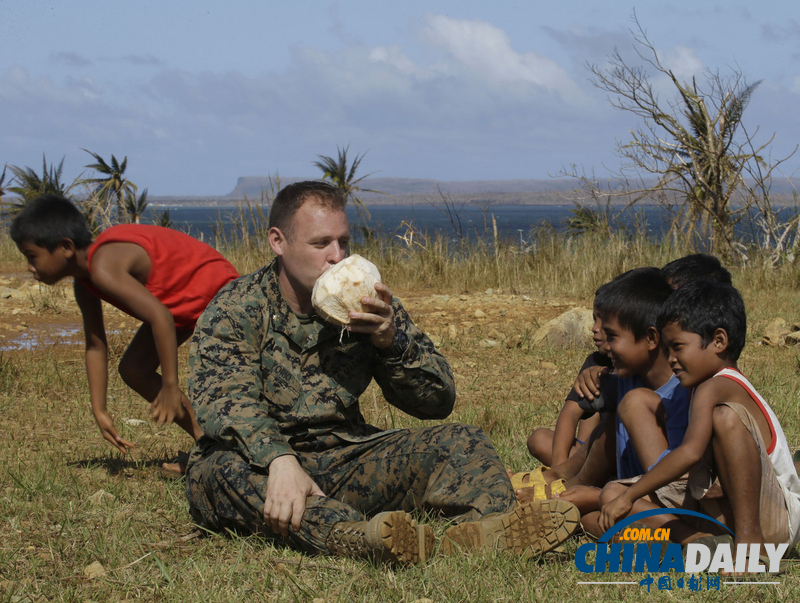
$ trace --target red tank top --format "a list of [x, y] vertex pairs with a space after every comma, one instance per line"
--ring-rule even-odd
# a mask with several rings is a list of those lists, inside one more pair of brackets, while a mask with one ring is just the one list
[[[100, 234], [87, 250], [88, 269], [90, 273], [93, 255], [100, 246], [106, 243], [119, 242], [134, 243], [143, 248], [149, 257], [151, 266], [145, 287], [172, 313], [176, 329], [192, 329], [201, 313], [222, 286], [239, 276], [234, 267], [219, 253], [208, 245], [188, 235], [172, 229], [150, 225], [126, 224], [111, 227]], [[87, 279], [80, 279], [84, 286], [94, 295], [110, 303], [129, 315], [134, 315], [122, 302], [101, 292]]]

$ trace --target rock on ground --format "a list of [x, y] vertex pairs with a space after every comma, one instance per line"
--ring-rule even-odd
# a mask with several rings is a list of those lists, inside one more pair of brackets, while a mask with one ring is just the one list
[[572, 348], [584, 348], [592, 346], [592, 336], [591, 329], [594, 322], [592, 311], [586, 308], [573, 308], [550, 321], [540, 328], [535, 334], [533, 338], [534, 345], [546, 344], [552, 347], [563, 349]]

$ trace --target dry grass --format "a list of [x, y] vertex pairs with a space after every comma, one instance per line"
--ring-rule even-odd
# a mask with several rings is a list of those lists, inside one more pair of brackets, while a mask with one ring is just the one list
[[[64, 345], [0, 355], [0, 498], [0, 601], [235, 601], [471, 601], [646, 601], [683, 598], [699, 601], [737, 598], [750, 601], [795, 601], [800, 583], [800, 567], [779, 578], [780, 586], [725, 586], [714, 592], [647, 591], [638, 585], [582, 586], [576, 583], [587, 579], [572, 563], [576, 542], [569, 542], [564, 553], [528, 561], [503, 555], [482, 555], [458, 559], [437, 557], [422, 567], [397, 570], [344, 559], [305, 556], [258, 539], [223, 536], [198, 537], [189, 517], [181, 481], [164, 481], [156, 471], [161, 462], [191, 444], [177, 427], [160, 428], [149, 421], [137, 427], [124, 425], [122, 418], [148, 419], [146, 405], [112, 374], [110, 407], [124, 436], [137, 442], [136, 451], [124, 459], [102, 440], [91, 416], [81, 349]], [[386, 245], [360, 251], [377, 262], [420, 326], [436, 335], [456, 374], [459, 400], [451, 420], [479, 425], [488, 432], [508, 466], [520, 470], [532, 465], [524, 449], [525, 436], [536, 426], [551, 426], [587, 350], [560, 351], [532, 347], [526, 333], [560, 307], [544, 306], [544, 299], [589, 303], [595, 287], [620, 271], [642, 264], [661, 265], [680, 253], [642, 242], [585, 239], [568, 242], [545, 236], [533, 252], [519, 254], [505, 247], [497, 257], [488, 248], [458, 255], [433, 247], [416, 250]], [[793, 265], [774, 270], [750, 265], [734, 268], [735, 280], [747, 299], [751, 327], [741, 366], [781, 416], [791, 445], [800, 447], [800, 421], [797, 414], [798, 362], [796, 349], [757, 346], [761, 330], [774, 316], [796, 321], [799, 274]], [[366, 419], [379, 426], [416, 426], [422, 423], [388, 407], [374, 386], [361, 399]], [[508, 307], [466, 329], [458, 294], [495, 288], [494, 295], [465, 295], [464, 305], [500, 308], [498, 289]], [[20, 270], [21, 262], [6, 240], [0, 239], [0, 270]], [[265, 261], [259, 255], [234, 257], [240, 270]], [[450, 303], [429, 304], [426, 296], [441, 293], [456, 294]], [[113, 357], [122, 353], [127, 339], [111, 337]], [[643, 575], [592, 576], [588, 578], [638, 581]], [[98, 562], [106, 573], [92, 577], [85, 572]], [[513, 343], [481, 347], [487, 338]], [[182, 374], [186, 373], [186, 349], [180, 355]], [[460, 325], [452, 337], [446, 327], [449, 323]], [[522, 294], [534, 300], [518, 308]]]

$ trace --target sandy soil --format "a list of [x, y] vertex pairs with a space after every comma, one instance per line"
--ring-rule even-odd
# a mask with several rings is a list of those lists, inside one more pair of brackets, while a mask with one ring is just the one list
[[[544, 323], [579, 303], [562, 299], [544, 299], [529, 295], [517, 295], [491, 289], [484, 292], [442, 295], [427, 291], [397, 291], [398, 295], [416, 323], [428, 333], [437, 343], [470, 335], [480, 337], [480, 344], [485, 347], [497, 345], [515, 346], [531, 335]], [[70, 283], [65, 282], [52, 286], [39, 285], [24, 270], [0, 272], [0, 352], [11, 352], [52, 345], [79, 345], [83, 343], [81, 317], [73, 298]], [[133, 333], [138, 326], [138, 321], [105, 304], [104, 312], [107, 332]]]

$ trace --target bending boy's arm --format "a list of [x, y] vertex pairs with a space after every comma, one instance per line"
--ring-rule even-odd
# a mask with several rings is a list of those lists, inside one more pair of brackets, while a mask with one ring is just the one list
[[92, 263], [92, 284], [105, 293], [120, 301], [138, 318], [150, 325], [161, 368], [162, 385], [161, 390], [151, 404], [153, 418], [161, 422], [171, 422], [175, 417], [182, 418], [185, 412], [181, 403], [182, 398], [179, 385], [176, 332], [172, 314], [134, 275], [149, 271], [150, 260], [143, 248], [131, 243], [110, 243], [97, 248]]
[[435, 347], [431, 339], [416, 326], [400, 303], [395, 299], [393, 303], [395, 326], [396, 330], [405, 334], [408, 344], [406, 350], [398, 356], [386, 356], [378, 353], [373, 364], [373, 375], [387, 401], [401, 410], [419, 419], [445, 419], [452, 411], [456, 397], [454, 380], [450, 366], [445, 358]]
[[564, 462], [569, 458], [569, 454], [575, 441], [576, 428], [584, 413], [583, 409], [574, 400], [566, 400], [564, 405], [557, 419], [554, 431], [552, 447], [552, 466], [557, 466]]
[[719, 399], [717, 385], [712, 378], [698, 386], [694, 394], [688, 423], [688, 427], [681, 445], [671, 451], [620, 496], [606, 505], [601, 509], [600, 524], [601, 529], [608, 529], [629, 511], [635, 501], [680, 478], [702, 458], [711, 441], [712, 433], [712, 412]]
[[75, 278], [74, 285], [74, 293], [76, 301], [82, 314], [85, 338], [85, 363], [90, 393], [92, 412], [104, 438], [117, 448], [123, 453], [127, 453], [132, 443], [122, 438], [116, 430], [111, 417], [107, 410], [107, 385], [108, 375], [107, 342], [104, 328], [101, 301], [86, 290], [79, 280]]
[[262, 378], [262, 339], [267, 328], [264, 323], [269, 309], [262, 307], [257, 294], [249, 298], [247, 292], [223, 291], [204, 312], [198, 321], [190, 355], [189, 397], [192, 401], [197, 420], [206, 435], [231, 450], [237, 451], [254, 467], [265, 470], [273, 460], [280, 456], [294, 453], [288, 442], [280, 432], [278, 424], [269, 414], [269, 402], [265, 399]]

